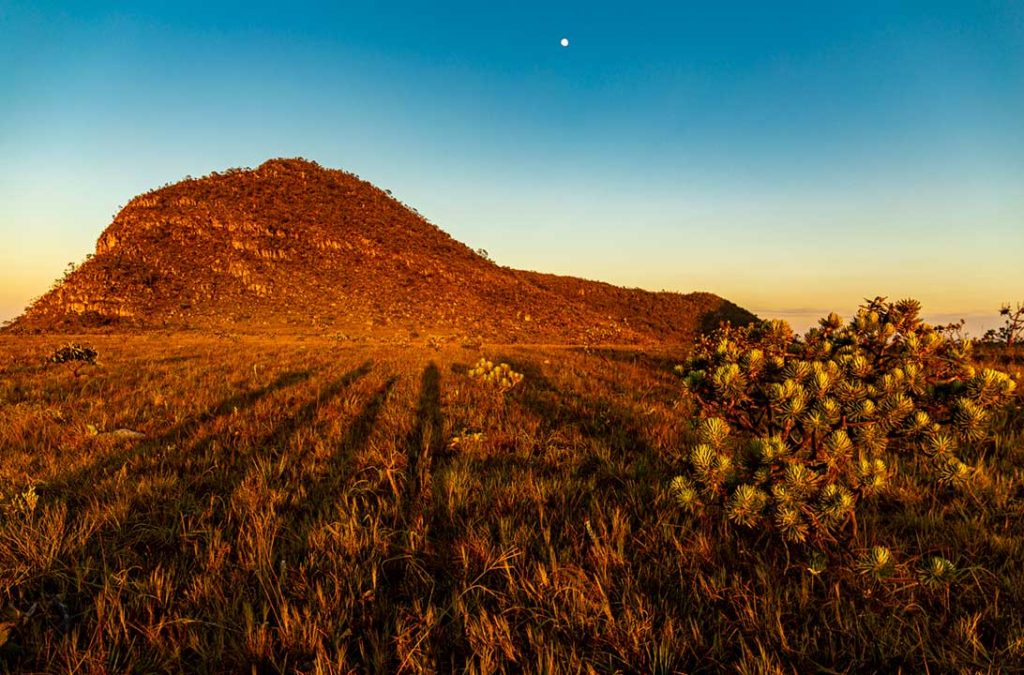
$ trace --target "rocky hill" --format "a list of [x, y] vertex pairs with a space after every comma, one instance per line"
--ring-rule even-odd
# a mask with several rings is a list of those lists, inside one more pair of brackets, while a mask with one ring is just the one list
[[313, 330], [362, 335], [439, 335], [471, 339], [565, 343], [637, 343], [685, 341], [722, 320], [747, 322], [753, 315], [712, 293], [654, 293], [573, 278], [510, 269], [496, 265], [454, 239], [385, 192], [351, 174], [299, 159], [274, 159], [252, 170], [234, 169], [160, 188], [132, 199], [99, 238], [95, 253], [11, 325], [13, 331], [75, 331], [97, 329], [191, 328], [240, 331]]

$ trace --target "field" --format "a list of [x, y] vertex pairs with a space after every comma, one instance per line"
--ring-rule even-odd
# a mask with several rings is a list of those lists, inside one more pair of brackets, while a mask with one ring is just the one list
[[[990, 672], [1024, 668], [1024, 425], [1019, 405], [997, 420], [998, 435], [965, 459], [977, 470], [970, 490], [943, 490], [926, 483], [908, 460], [880, 498], [864, 507], [853, 542], [831, 551], [824, 570], [809, 564], [810, 551], [753, 531], [693, 517], [680, 509], [668, 487], [694, 441], [694, 407], [673, 369], [686, 352], [485, 345], [481, 353], [524, 374], [524, 382], [504, 393], [466, 375], [481, 354], [478, 348], [402, 346], [295, 337], [274, 339], [152, 333], [80, 338], [98, 350], [100, 365], [83, 367], [79, 376], [45, 359], [63, 340], [55, 337], [0, 337], [0, 670], [58, 672], [478, 672], [877, 671]], [[896, 573], [882, 581], [857, 571], [855, 556], [876, 543], [891, 548]], [[916, 566], [929, 553], [953, 560], [960, 573], [950, 585], [922, 584]]]

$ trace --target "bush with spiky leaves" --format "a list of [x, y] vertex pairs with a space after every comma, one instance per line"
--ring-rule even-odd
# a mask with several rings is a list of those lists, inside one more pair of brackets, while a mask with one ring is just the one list
[[741, 328], [726, 327], [702, 339], [682, 372], [701, 410], [698, 444], [689, 450], [688, 471], [672, 481], [671, 490], [682, 505], [692, 510], [717, 509], [738, 526], [772, 528], [789, 542], [822, 542], [856, 529], [857, 503], [885, 488], [893, 453], [919, 453], [928, 459], [936, 482], [957, 487], [969, 483], [974, 470], [957, 456], [961, 448], [985, 440], [990, 413], [1009, 398], [1015, 383], [1002, 372], [987, 369], [977, 372], [970, 362], [970, 345], [920, 320], [920, 304], [912, 299], [891, 303], [878, 297], [864, 304], [848, 324], [833, 313], [803, 336], [795, 336], [785, 321], [768, 321]]
[[506, 363], [495, 364], [485, 358], [481, 358], [468, 373], [470, 378], [495, 387], [502, 392], [510, 390], [523, 381], [523, 375], [515, 371]]

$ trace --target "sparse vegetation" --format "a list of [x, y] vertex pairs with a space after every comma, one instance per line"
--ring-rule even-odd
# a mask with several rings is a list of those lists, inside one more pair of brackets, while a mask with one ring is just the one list
[[983, 341], [1005, 345], [1009, 349], [1020, 343], [1024, 332], [1024, 303], [1018, 303], [1014, 308], [1008, 303], [1002, 306], [999, 313], [1004, 319], [1004, 324], [996, 329], [990, 329], [983, 337]]
[[[884, 489], [856, 503], [857, 528], [828, 529], [844, 545], [787, 543], [775, 530], [739, 526], [724, 518], [698, 518], [680, 508], [668, 483], [706, 434], [693, 424], [702, 402], [683, 388], [671, 368], [687, 355], [669, 350], [491, 348], [493, 360], [525, 375], [511, 396], [494, 396], [466, 379], [475, 359], [455, 343], [430, 350], [331, 339], [142, 335], [93, 338], [106, 366], [77, 385], [36, 359], [46, 338], [0, 336], [0, 670], [116, 672], [421, 672], [453, 671], [606, 672], [1011, 671], [1024, 665], [1024, 449], [1018, 391], [1012, 409], [989, 408], [986, 438], [959, 442], [958, 456], [972, 471], [963, 488], [936, 480], [934, 460], [897, 442], [891, 450]], [[139, 429], [144, 439], [90, 434], [89, 427]], [[730, 421], [732, 440], [748, 432]]]

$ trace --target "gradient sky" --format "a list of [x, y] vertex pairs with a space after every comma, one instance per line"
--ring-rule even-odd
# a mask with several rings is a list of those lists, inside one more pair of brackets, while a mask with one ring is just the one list
[[1024, 299], [1024, 5], [1021, 1], [610, 3], [381, 3], [15, 2], [0, 0], [0, 319], [12, 317], [60, 275], [68, 261], [81, 261], [118, 208], [137, 193], [185, 177], [285, 156], [301, 156], [355, 173], [392, 192], [457, 238], [508, 266], [569, 274], [651, 289], [714, 291], [766, 316], [785, 316], [799, 326], [832, 309], [848, 314], [866, 296], [917, 297], [936, 321], [967, 317], [975, 329], [994, 322], [1001, 302]]

